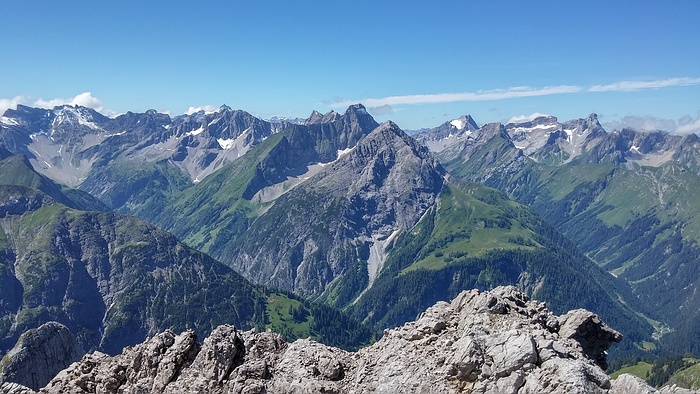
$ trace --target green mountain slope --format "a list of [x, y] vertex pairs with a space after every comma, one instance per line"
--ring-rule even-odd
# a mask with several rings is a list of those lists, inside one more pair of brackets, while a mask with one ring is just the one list
[[[133, 217], [109, 213], [77, 211], [53, 202], [44, 196], [43, 204], [36, 204], [21, 215], [9, 215], [0, 220], [1, 271], [0, 278], [0, 336], [3, 350], [11, 347], [22, 332], [51, 320], [59, 321], [73, 331], [83, 347], [114, 353], [168, 327], [178, 331], [191, 328], [204, 335], [219, 324], [230, 323], [242, 328], [267, 327], [305, 337], [310, 336], [337, 346], [352, 348], [369, 341], [371, 333], [353, 320], [332, 309], [303, 302], [298, 307], [317, 322], [304, 331], [295, 332], [289, 328], [298, 323], [294, 319], [273, 325], [270, 306], [274, 297], [264, 289], [254, 286], [231, 269], [207, 256], [180, 243], [175, 237]], [[25, 199], [39, 199], [42, 193], [26, 189]], [[327, 331], [329, 321], [340, 321], [335, 333]], [[0, 186], [0, 195], [7, 195], [7, 188], [16, 191], [17, 187]]]
[[5, 236], [2, 265], [3, 295], [14, 294], [4, 300], [1, 314], [3, 323], [3, 348], [9, 348], [20, 333], [51, 320], [60, 321], [73, 331], [84, 349], [98, 348], [111, 353], [168, 327], [177, 329], [194, 328], [204, 333], [219, 324], [233, 322], [242, 327], [250, 327], [262, 317], [265, 306], [265, 295], [229, 269], [210, 258], [179, 243], [173, 236], [134, 218], [107, 213], [76, 211], [59, 204], [48, 204], [18, 216], [6, 216], [1, 222]]
[[224, 258], [232, 241], [244, 233], [255, 217], [264, 212], [279, 195], [283, 194], [312, 174], [324, 165], [337, 159], [341, 153], [351, 148], [378, 125], [361, 105], [354, 105], [341, 115], [303, 125], [288, 124], [281, 131], [266, 138], [245, 154], [192, 186], [181, 191], [165, 202], [160, 210], [146, 209], [129, 211], [173, 233], [189, 245], [210, 254], [219, 259]]
[[0, 173], [0, 184], [21, 186], [37, 190], [49, 196], [56, 201], [73, 208], [91, 210], [108, 211], [109, 209], [101, 202], [89, 194], [76, 189], [67, 188], [58, 184], [47, 177], [36, 172], [25, 155], [9, 155], [0, 153]]
[[182, 193], [160, 211], [141, 211], [142, 217], [176, 234], [191, 246], [216, 256], [216, 250], [243, 232], [249, 224], [250, 218], [257, 215], [257, 207], [249, 201], [249, 196], [256, 184], [265, 184], [270, 176], [276, 179], [279, 175], [266, 167], [267, 160], [280, 144], [284, 145], [286, 141], [281, 133], [270, 137], [238, 160], [229, 164]]
[[[598, 267], [577, 251], [576, 247], [527, 208], [510, 200], [503, 194], [478, 184], [447, 181], [441, 168], [426, 150], [391, 123], [380, 126], [360, 141], [353, 150], [272, 201], [262, 204], [243, 198], [226, 200], [233, 195], [242, 197], [255, 168], [259, 168], [263, 155], [255, 156], [255, 161], [234, 171], [216, 173], [191, 190], [212, 190], [212, 192], [190, 194], [191, 199], [174, 210], [199, 209], [199, 204], [220, 204], [221, 209], [206, 208], [194, 217], [203, 219], [194, 229], [214, 224], [201, 234], [221, 235], [227, 230], [214, 221], [207, 223], [205, 213], [212, 213], [221, 218], [246, 217], [236, 232], [228, 232], [221, 249], [207, 249], [252, 281], [346, 309], [354, 316], [379, 329], [411, 320], [422, 309], [441, 299], [449, 299], [461, 290], [475, 287], [484, 289], [503, 284], [517, 284], [533, 296], [556, 305], [561, 310], [582, 307], [596, 311], [628, 336], [627, 348], [632, 349], [651, 339], [651, 326], [635, 312], [636, 300], [627, 286]], [[236, 206], [246, 209], [238, 216], [231, 213]], [[178, 221], [185, 227], [189, 216], [185, 213]]]
[[314, 322], [299, 333], [289, 328], [298, 324], [294, 319], [273, 323], [270, 303], [288, 296], [275, 296], [262, 288], [251, 284], [228, 267], [182, 244], [172, 235], [134, 217], [105, 212], [78, 210], [63, 204], [90, 209], [106, 207], [86, 193], [63, 187], [36, 173], [24, 156], [8, 156], [0, 162], [0, 352], [6, 351], [23, 332], [52, 320], [59, 321], [71, 329], [85, 349], [98, 349], [111, 353], [120, 352], [123, 346], [131, 345], [167, 328], [178, 330], [192, 328], [202, 335], [222, 323], [232, 323], [242, 328], [270, 328], [323, 341], [336, 346], [354, 348], [370, 340], [371, 331], [332, 308], [298, 301], [298, 309]]
[[[411, 231], [400, 235], [392, 245], [384, 269], [370, 289], [347, 309], [350, 313], [378, 328], [390, 327], [415, 317], [424, 306], [453, 296], [462, 290], [471, 288], [488, 289], [499, 285], [514, 284], [524, 289], [534, 298], [545, 301], [559, 312], [581, 307], [596, 311], [626, 336], [627, 340], [616, 350], [618, 354], [633, 350], [650, 338], [651, 326], [635, 311], [639, 306], [628, 287], [616, 280], [578, 252], [575, 246], [550, 227], [528, 208], [510, 200], [503, 194], [478, 184], [468, 183], [447, 184], [435, 208], [431, 209]], [[626, 300], [631, 305], [626, 305], [619, 300]]]
[[[694, 306], [700, 302], [696, 289], [700, 286], [700, 276], [697, 269], [700, 264], [700, 201], [696, 198], [700, 190], [700, 176], [695, 169], [697, 160], [691, 139], [677, 137], [678, 141], [664, 133], [648, 134], [626, 131], [604, 136], [596, 146], [580, 153], [572, 160], [547, 160], [547, 149], [552, 150], [553, 138], [533, 155], [537, 160], [524, 157], [505, 134], [498, 139], [500, 146], [511, 146], [510, 150], [499, 152], [500, 159], [484, 162], [483, 156], [493, 152], [494, 142], [466, 147], [455, 145], [440, 153], [440, 158], [450, 173], [464, 179], [476, 180], [504, 191], [516, 200], [529, 205], [546, 220], [568, 237], [588, 256], [606, 270], [628, 283], [643, 306], [648, 317], [660, 323], [659, 333], [672, 332], [663, 336], [664, 350], [700, 352], [700, 343], [694, 334], [700, 326], [700, 313]], [[661, 158], [671, 158], [662, 148], [673, 143], [678, 144], [675, 157], [660, 163]], [[643, 165], [645, 161], [654, 165]]]

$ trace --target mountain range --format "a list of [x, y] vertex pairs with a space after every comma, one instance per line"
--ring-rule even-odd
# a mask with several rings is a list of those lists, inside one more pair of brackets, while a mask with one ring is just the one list
[[[540, 117], [528, 122], [484, 125], [475, 133], [453, 133], [463, 138], [434, 152], [450, 173], [459, 178], [475, 181], [500, 189], [516, 200], [528, 205], [576, 244], [579, 249], [603, 268], [631, 286], [636, 297], [649, 308], [644, 314], [656, 322], [658, 336], [664, 340], [664, 347], [679, 352], [700, 350], [698, 342], [691, 333], [700, 328], [700, 317], [697, 298], [700, 230], [700, 201], [696, 197], [700, 183], [700, 140], [696, 134], [678, 135], [662, 131], [641, 131], [626, 129], [607, 132], [600, 124], [595, 113], [585, 118], [560, 123], [554, 116]], [[418, 137], [429, 140], [444, 140], [438, 129], [425, 131]]]
[[[90, 109], [67, 105], [48, 110], [19, 106], [0, 117], [1, 162], [7, 214], [3, 217], [5, 278], [13, 296], [4, 301], [6, 349], [21, 332], [49, 320], [59, 320], [77, 334], [82, 346], [115, 352], [138, 337], [113, 338], [102, 334], [120, 332], [109, 320], [114, 316], [140, 338], [167, 327], [194, 327], [206, 331], [226, 321], [245, 327], [277, 327], [292, 337], [311, 332], [306, 314], [316, 316], [315, 334], [321, 338], [319, 321], [344, 320], [344, 346], [357, 346], [370, 339], [363, 326], [377, 331], [407, 322], [436, 301], [450, 299], [466, 289], [516, 285], [535, 298], [550, 302], [557, 314], [580, 306], [595, 311], [628, 338], [617, 347], [628, 354], [663, 343], [672, 349], [695, 328], [694, 287], [698, 276], [691, 263], [695, 252], [692, 192], [698, 175], [697, 137], [625, 130], [607, 134], [594, 116], [559, 124], [555, 117], [542, 117], [526, 123], [479, 125], [468, 115], [410, 137], [391, 121], [379, 125], [359, 103], [342, 112], [312, 113], [307, 119], [266, 121], [223, 105], [217, 112], [174, 117], [150, 111], [107, 118]], [[76, 308], [95, 315], [79, 327], [68, 305], [101, 299], [96, 306]], [[92, 295], [74, 295], [72, 281], [79, 276], [89, 280]], [[206, 315], [190, 315], [202, 300], [213, 303]], [[631, 186], [651, 188], [635, 202]], [[672, 308], [686, 308], [691, 319], [677, 317]], [[33, 282], [21, 269], [38, 269]]]

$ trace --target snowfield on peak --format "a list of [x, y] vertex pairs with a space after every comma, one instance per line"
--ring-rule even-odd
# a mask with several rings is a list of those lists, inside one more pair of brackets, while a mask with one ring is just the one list
[[459, 130], [463, 130], [466, 124], [466, 120], [462, 118], [458, 118], [451, 121], [450, 120], [450, 124]]

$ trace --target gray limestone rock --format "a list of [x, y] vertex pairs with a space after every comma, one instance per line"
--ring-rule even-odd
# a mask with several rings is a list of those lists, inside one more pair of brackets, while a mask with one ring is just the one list
[[16, 383], [27, 387], [36, 390], [46, 385], [55, 375], [73, 362], [78, 360], [83, 356], [84, 352], [80, 347], [72, 333], [62, 324], [55, 322], [48, 322], [35, 329], [25, 332], [19, 339], [17, 343], [6, 355], [0, 364], [0, 382]]
[[597, 362], [601, 368], [607, 369], [606, 352], [612, 343], [622, 341], [622, 335], [618, 332], [612, 329], [602, 322], [598, 316], [589, 311], [581, 309], [577, 309], [569, 312], [559, 318], [561, 326], [559, 332], [562, 338], [569, 338], [574, 339], [582, 345], [584, 354]]
[[[656, 391], [640, 380], [625, 375], [612, 382], [599, 365], [605, 348], [621, 337], [590, 312], [579, 310], [557, 317], [540, 302], [531, 301], [513, 287], [500, 287], [488, 292], [464, 291], [450, 303], [440, 302], [427, 310], [415, 321], [386, 331], [379, 341], [354, 353], [326, 346], [307, 339], [287, 344], [275, 333], [242, 332], [231, 326], [219, 326], [199, 347], [191, 331], [178, 335], [167, 331], [114, 357], [97, 353], [88, 355], [59, 374], [42, 392], [159, 393], [444, 393], [652, 393]], [[664, 388], [659, 392], [684, 393], [676, 388]], [[488, 305], [502, 305], [496, 314]], [[553, 321], [562, 322], [559, 330], [553, 329]]]

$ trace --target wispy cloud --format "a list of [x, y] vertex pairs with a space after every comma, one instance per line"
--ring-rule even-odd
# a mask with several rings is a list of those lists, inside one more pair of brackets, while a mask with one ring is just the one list
[[360, 100], [336, 100], [328, 103], [330, 107], [345, 107], [360, 102], [369, 107], [380, 107], [388, 105], [411, 105], [458, 102], [490, 101], [519, 98], [577, 93], [590, 92], [624, 92], [665, 88], [677, 86], [685, 86], [700, 85], [700, 78], [682, 77], [684, 78], [673, 78], [651, 81], [624, 81], [607, 84], [595, 85], [588, 87], [572, 85], [565, 85], [542, 87], [521, 86], [504, 89], [486, 90], [473, 92], [428, 94], [414, 95], [391, 96], [379, 98], [367, 98]]
[[589, 88], [588, 91], [593, 92], [621, 92], [663, 88], [679, 86], [685, 86], [700, 85], [700, 78], [670, 78], [668, 79], [649, 81], [624, 81], [603, 85], [595, 85]]
[[0, 98], [0, 115], [4, 114], [4, 112], [8, 109], [16, 109], [17, 104], [22, 104], [26, 103], [27, 99], [23, 96], [15, 96], [15, 97], [7, 99], [8, 98]]
[[683, 134], [697, 133], [700, 132], [700, 116], [694, 120], [691, 116], [687, 116], [679, 120], [678, 125], [675, 131], [676, 133]]
[[[582, 88], [577, 86], [563, 85], [559, 86], [536, 88], [524, 86], [493, 90], [472, 92], [456, 93], [448, 93], [415, 95], [393, 96], [381, 98], [369, 98], [359, 101], [368, 107], [379, 107], [387, 105], [418, 104], [445, 103], [454, 102], [477, 101], [487, 101], [514, 98], [541, 96], [559, 94], [574, 93], [582, 91]], [[344, 107], [359, 102], [347, 100], [333, 103], [331, 107]]]
[[635, 116], [631, 115], [629, 116], [625, 116], [620, 119], [603, 123], [604, 128], [607, 130], [619, 130], [627, 127], [642, 131], [650, 131], [659, 130], [674, 131], [677, 126], [677, 122], [671, 119], [666, 119], [649, 116]]

